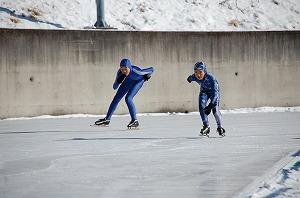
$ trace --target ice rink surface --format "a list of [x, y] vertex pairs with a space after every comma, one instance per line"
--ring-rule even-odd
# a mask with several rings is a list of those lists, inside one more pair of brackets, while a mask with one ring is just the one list
[[222, 138], [218, 137], [213, 117], [210, 117], [212, 130], [210, 139], [198, 136], [201, 125], [200, 117], [196, 115], [144, 116], [139, 117], [140, 130], [128, 131], [126, 126], [130, 120], [129, 116], [113, 117], [110, 127], [89, 127], [97, 118], [73, 118], [18, 120], [0, 120], [0, 198], [50, 198], [54, 197], [63, 198], [77, 198], [106, 197], [111, 198], [128, 197], [132, 198], [149, 197], [163, 198], [168, 197], [176, 198], [223, 197], [232, 197], [237, 195], [254, 181], [258, 180], [283, 158], [291, 153], [300, 149], [300, 112], [286, 113], [263, 113], [229, 114], [223, 115], [223, 122], [228, 136]]

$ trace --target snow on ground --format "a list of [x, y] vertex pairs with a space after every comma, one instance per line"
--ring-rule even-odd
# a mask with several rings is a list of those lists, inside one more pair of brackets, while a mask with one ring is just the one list
[[95, 4], [95, 0], [0, 0], [0, 28], [25, 28], [29, 29], [33, 28], [42, 29], [57, 29], [61, 28], [72, 29], [81, 29], [85, 27], [85, 26], [89, 26], [95, 23], [96, 13]]
[[[248, 30], [289, 30], [300, 29], [300, 0], [162, 0], [138, 0], [134, 1], [126, 0], [110, 0], [105, 2], [105, 16], [106, 22], [111, 26], [123, 30], [144, 30], [167, 31], [225, 31]], [[96, 20], [96, 4], [94, 0], [0, 0], [0, 27], [5, 28], [43, 28], [54, 29], [58, 28], [75, 29], [81, 29], [92, 26]]]
[[[300, 107], [260, 107], [258, 108], [244, 108], [228, 110], [220, 110], [222, 114], [231, 114], [250, 113], [262, 113], [283, 112], [300, 112]], [[28, 117], [8, 118], [4, 120], [19, 120], [34, 119], [38, 119], [59, 118], [73, 118], [94, 117], [99, 117], [104, 116], [106, 115], [101, 115], [81, 114], [72, 114], [68, 115], [54, 116], [49, 115], [45, 115], [34, 117]], [[183, 113], [177, 112], [170, 112], [168, 113], [141, 113], [137, 115], [140, 116], [160, 116], [179, 115], [197, 115], [200, 113], [198, 112]], [[128, 115], [114, 115], [114, 117], [121, 117], [126, 116]]]
[[[263, 197], [267, 198], [280, 197], [300, 197], [300, 150], [290, 156], [289, 157], [288, 155], [284, 161], [287, 162], [284, 167], [282, 167], [273, 174], [270, 174], [266, 179], [262, 181], [257, 189], [252, 192], [248, 193], [247, 197], [250, 198], [259, 198]], [[245, 197], [245, 195], [242, 196]]]

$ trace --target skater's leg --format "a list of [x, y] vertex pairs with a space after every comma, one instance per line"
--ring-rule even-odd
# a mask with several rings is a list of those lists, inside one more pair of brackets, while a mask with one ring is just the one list
[[128, 107], [129, 111], [132, 121], [137, 119], [136, 114], [136, 110], [135, 106], [133, 102], [133, 98], [138, 92], [143, 85], [144, 81], [143, 79], [141, 80], [136, 82], [129, 90], [125, 98], [126, 103]]
[[216, 102], [217, 103], [215, 107], [212, 110], [214, 116], [217, 124], [217, 132], [218, 132], [220, 136], [224, 137], [225, 135], [225, 130], [226, 129], [222, 128], [221, 118], [221, 114], [219, 108], [219, 96]]
[[109, 107], [106, 117], [107, 120], [110, 120], [112, 115], [116, 108], [118, 104], [125, 94], [127, 93], [131, 86], [132, 81], [129, 79], [124, 79], [126, 80], [122, 83], [113, 99]]
[[219, 105], [218, 105], [212, 109], [213, 114], [215, 118], [218, 128], [221, 128], [222, 127], [221, 120], [221, 114], [219, 110]]
[[204, 126], [208, 126], [209, 124], [208, 120], [208, 116], [205, 114], [204, 109], [206, 106], [208, 99], [207, 95], [205, 93], [201, 92], [200, 91], [199, 98], [199, 110], [202, 121]]
[[[215, 104], [212, 104], [215, 106], [212, 110], [214, 116], [217, 124], [218, 128], [221, 128], [222, 124], [221, 123], [221, 114], [219, 109], [219, 105], [220, 97], [219, 95], [215, 96], [217, 97], [217, 101], [216, 99]], [[213, 97], [214, 99], [214, 96], [213, 95], [210, 99], [211, 101]]]

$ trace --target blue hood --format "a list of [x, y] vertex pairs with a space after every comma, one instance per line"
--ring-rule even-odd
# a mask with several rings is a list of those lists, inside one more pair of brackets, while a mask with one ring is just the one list
[[199, 62], [195, 63], [194, 68], [194, 70], [203, 70], [206, 74], [207, 72], [207, 70], [204, 62], [200, 61], [202, 62]]
[[120, 63], [120, 67], [129, 67], [127, 68], [132, 69], [132, 67], [131, 63], [129, 59], [122, 59]]

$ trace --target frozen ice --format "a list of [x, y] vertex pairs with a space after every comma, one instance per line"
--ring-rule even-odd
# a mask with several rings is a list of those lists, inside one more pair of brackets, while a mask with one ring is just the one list
[[15, 198], [19, 197], [30, 198], [41, 197], [45, 198], [56, 197], [162, 197], [230, 197], [236, 196], [248, 186], [272, 170], [273, 166], [292, 152], [299, 150], [299, 145], [300, 136], [299, 129], [300, 112], [275, 112], [269, 113], [223, 114], [223, 122], [228, 136], [220, 139], [215, 131], [216, 127], [213, 117], [210, 117], [212, 130], [210, 138], [198, 136], [201, 124], [199, 115], [191, 114], [186, 115], [176, 114], [165, 116], [139, 116], [140, 129], [132, 131], [125, 129], [130, 120], [130, 116], [114, 116], [109, 127], [90, 127], [97, 117], [63, 118], [16, 120], [0, 120], [0, 198]]

